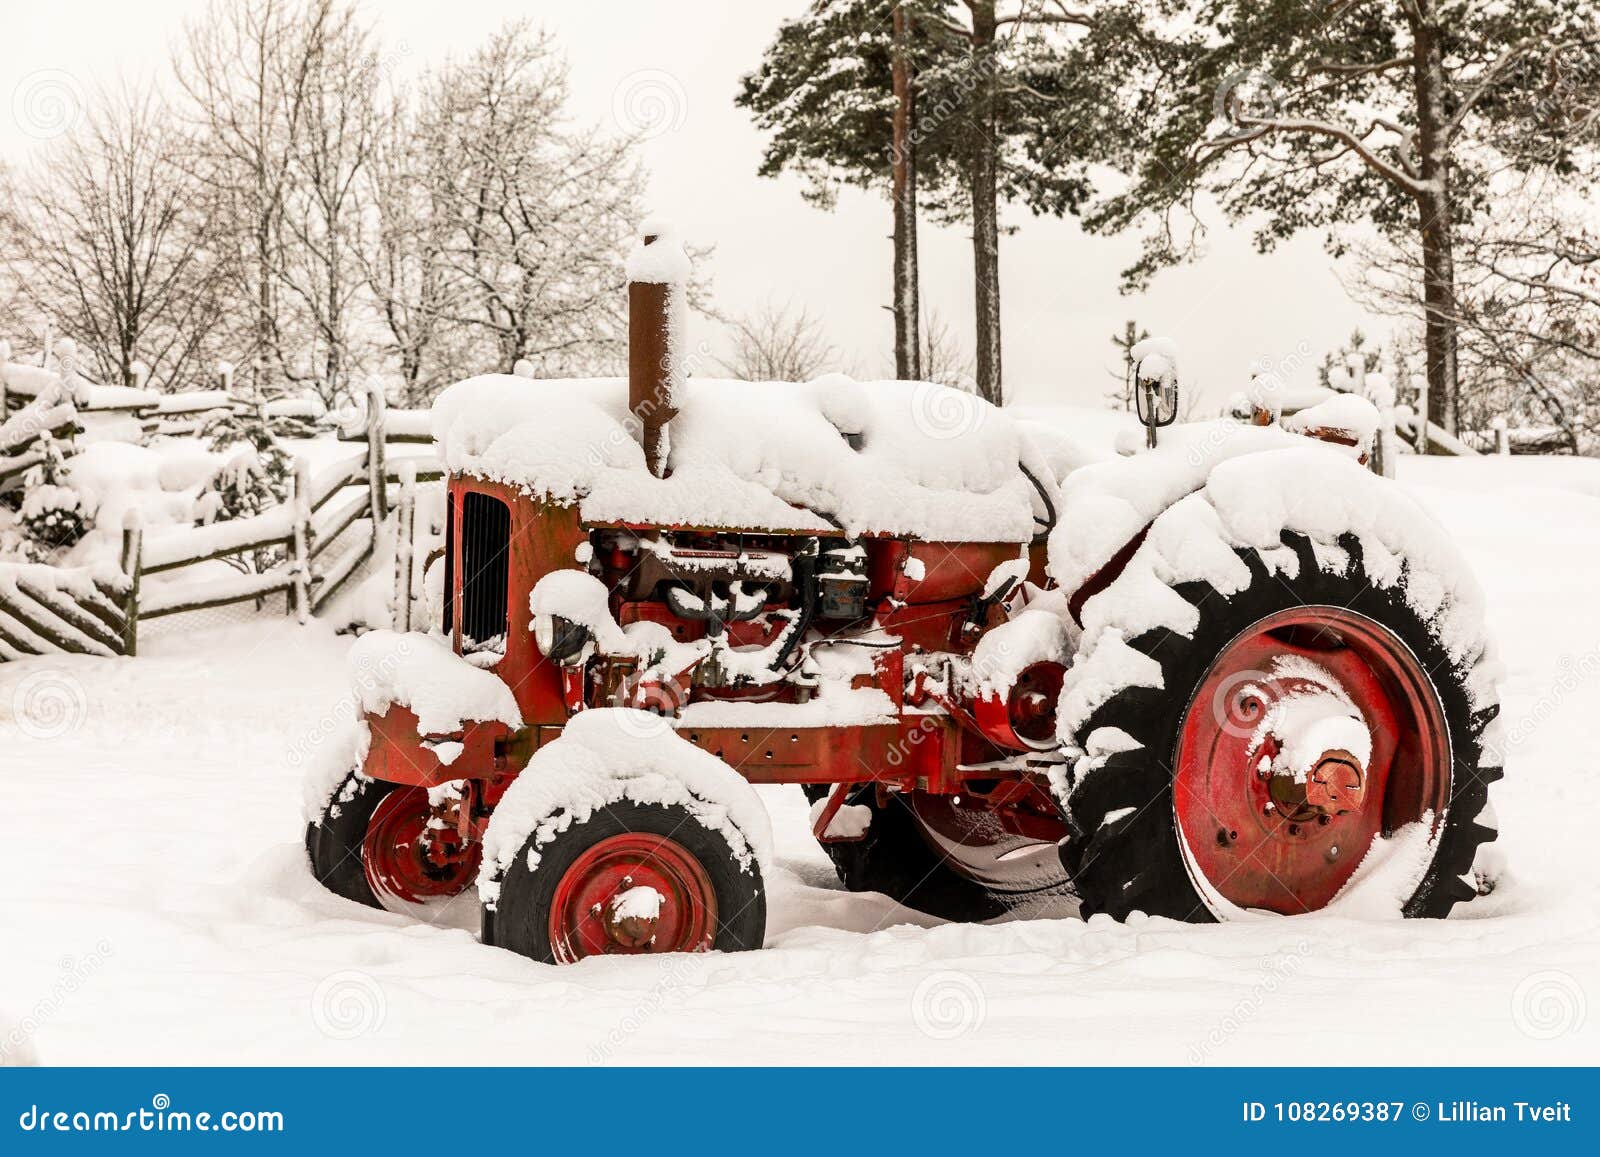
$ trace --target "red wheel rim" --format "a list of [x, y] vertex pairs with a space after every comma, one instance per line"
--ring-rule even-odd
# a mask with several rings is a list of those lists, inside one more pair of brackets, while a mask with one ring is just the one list
[[[716, 897], [708, 874], [696, 857], [672, 839], [648, 833], [626, 833], [605, 838], [584, 851], [564, 873], [556, 888], [549, 912], [549, 937], [558, 962], [569, 963], [593, 955], [709, 950], [713, 946], [717, 917]], [[660, 898], [654, 920], [618, 920], [618, 898], [648, 887]]]
[[426, 790], [417, 786], [393, 790], [375, 808], [364, 838], [362, 852], [363, 864], [368, 884], [379, 899], [415, 904], [436, 898], [457, 895], [470, 884], [477, 874], [482, 849], [476, 842], [463, 843], [451, 832], [429, 839], [428, 823], [432, 814]]
[[[1257, 909], [1292, 915], [1324, 908], [1349, 881], [1375, 839], [1429, 816], [1436, 827], [1450, 795], [1450, 748], [1447, 724], [1435, 689], [1414, 653], [1386, 627], [1346, 608], [1309, 605], [1267, 616], [1236, 638], [1219, 654], [1187, 708], [1176, 757], [1174, 807], [1187, 866], [1201, 894], [1213, 908]], [[1277, 755], [1298, 740], [1330, 734], [1288, 728], [1291, 702], [1340, 703], [1370, 734], [1370, 754], [1364, 761], [1342, 749], [1324, 751], [1315, 764], [1288, 775]], [[1317, 743], [1295, 747], [1296, 756]]]

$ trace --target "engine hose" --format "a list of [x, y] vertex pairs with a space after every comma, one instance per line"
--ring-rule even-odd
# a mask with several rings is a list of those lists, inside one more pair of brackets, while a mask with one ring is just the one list
[[799, 614], [778, 652], [769, 665], [770, 670], [779, 671], [785, 669], [789, 656], [811, 624], [820, 595], [816, 573], [817, 553], [817, 542], [813, 539], [794, 557], [793, 568], [800, 594], [800, 605]]
[[[1046, 489], [1035, 475], [1020, 461], [1017, 466], [1037, 492], [1047, 512], [1047, 517], [1041, 530], [1034, 535], [1030, 544], [1036, 546], [1046, 542], [1057, 521], [1057, 511]], [[1041, 521], [1035, 516], [1035, 522]]]

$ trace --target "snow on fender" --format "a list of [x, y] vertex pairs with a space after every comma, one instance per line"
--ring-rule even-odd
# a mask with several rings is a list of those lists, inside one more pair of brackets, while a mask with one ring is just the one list
[[416, 714], [421, 735], [447, 735], [460, 731], [467, 721], [495, 720], [514, 728], [521, 725], [521, 717], [509, 688], [495, 674], [471, 666], [439, 638], [416, 632], [377, 630], [363, 635], [351, 648], [347, 660], [351, 697], [358, 714], [353, 719], [337, 721], [320, 742], [303, 778], [303, 818], [308, 825], [320, 826], [336, 802], [350, 802], [352, 790], [371, 780], [361, 772], [372, 741], [365, 717], [382, 715], [394, 705], [406, 706]]
[[[1339, 909], [1344, 914], [1438, 916], [1492, 887], [1487, 844], [1497, 836], [1487, 786], [1502, 776], [1495, 732], [1498, 666], [1485, 633], [1483, 595], [1449, 535], [1407, 494], [1331, 448], [1287, 440], [1276, 447], [1253, 436], [1230, 447], [1218, 442], [1224, 461], [1186, 454], [1175, 469], [1113, 495], [1078, 492], [1067, 511], [1124, 507], [1125, 527], [1198, 474], [1204, 483], [1156, 515], [1122, 571], [1082, 602], [1082, 645], [1064, 683], [1058, 716], [1060, 738], [1077, 761], [1054, 774], [1052, 786], [1070, 821], [1062, 856], [1088, 914], [1145, 912], [1186, 919]], [[1051, 551], [1081, 582], [1095, 555], [1055, 539]]]
[[569, 962], [600, 953], [759, 948], [765, 931], [765, 873], [772, 869], [771, 821], [753, 788], [723, 761], [680, 738], [664, 718], [629, 708], [601, 708], [583, 711], [571, 719], [558, 739], [539, 749], [497, 805], [486, 831], [478, 887], [484, 910], [484, 940], [545, 962]]

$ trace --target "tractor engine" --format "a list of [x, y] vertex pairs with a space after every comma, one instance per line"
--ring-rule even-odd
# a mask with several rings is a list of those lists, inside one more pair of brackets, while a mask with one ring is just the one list
[[956, 708], [972, 739], [1002, 752], [1033, 753], [1053, 748], [1055, 698], [1061, 681], [1058, 663], [1034, 663], [999, 695], [972, 662], [982, 635], [1007, 623], [1009, 609], [1023, 602], [1028, 564], [1014, 545], [988, 543], [932, 544], [883, 539], [629, 529], [595, 531], [586, 558], [592, 588], [573, 599], [574, 573], [565, 570], [534, 591], [535, 636], [545, 656], [564, 664], [569, 711], [608, 705], [631, 706], [673, 717], [715, 716], [709, 704], [807, 704], [816, 701], [819, 720], [835, 708], [841, 725], [879, 715], [886, 723], [908, 708]]
[[680, 736], [722, 759], [752, 783], [804, 783], [815, 800], [813, 831], [825, 844], [861, 839], [844, 809], [865, 798], [912, 808], [918, 828], [939, 852], [974, 858], [973, 873], [991, 872], [1007, 856], [1006, 878], [1053, 877], [1061, 819], [1048, 794], [1048, 772], [1059, 763], [1054, 718], [1063, 674], [1059, 650], [1039, 647], [1037, 620], [1059, 621], [1043, 611], [1023, 613], [1029, 599], [1050, 598], [1029, 582], [1027, 549], [1008, 543], [934, 543], [894, 538], [692, 531], [633, 527], [593, 529], [577, 553], [585, 564], [548, 573], [532, 591], [533, 633], [544, 658], [559, 663], [566, 712], [609, 706], [633, 707], [667, 718]]

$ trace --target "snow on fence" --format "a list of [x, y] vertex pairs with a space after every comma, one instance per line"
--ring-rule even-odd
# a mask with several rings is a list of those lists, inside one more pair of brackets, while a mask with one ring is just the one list
[[57, 568], [42, 564], [0, 563], [0, 659], [11, 660], [58, 652], [107, 656], [134, 655], [135, 651], [138, 530], [125, 531], [120, 568]]
[[443, 470], [433, 451], [391, 457], [388, 443], [432, 443], [422, 411], [388, 411], [380, 384], [369, 385], [367, 411], [360, 424], [340, 431], [341, 440], [366, 442], [365, 447], [312, 475], [304, 459], [296, 461], [289, 500], [256, 516], [197, 527], [173, 528], [145, 540], [137, 553], [137, 576], [173, 571], [209, 560], [241, 556], [261, 549], [282, 548], [286, 560], [265, 571], [221, 578], [166, 583], [137, 602], [136, 620], [248, 601], [281, 591], [288, 592], [290, 609], [302, 619], [321, 610], [375, 552], [379, 528], [391, 513], [389, 486], [397, 484], [401, 529], [410, 526], [415, 482], [441, 479]]
[[[1425, 424], [1428, 445], [1427, 452], [1452, 456], [1479, 456], [1479, 451], [1460, 438], [1449, 433], [1429, 419]], [[1417, 414], [1407, 407], [1399, 407], [1396, 412], [1396, 429], [1418, 453], [1424, 452], [1419, 431], [1420, 422]]]
[[[443, 478], [442, 466], [432, 450], [426, 411], [388, 411], [379, 383], [369, 385], [366, 415], [339, 433], [341, 440], [366, 442], [364, 447], [313, 475], [304, 459], [296, 459], [287, 501], [258, 515], [199, 526], [163, 528], [146, 536], [136, 524], [125, 528], [120, 571], [106, 572], [32, 564], [0, 563], [0, 660], [57, 652], [114, 655], [135, 654], [138, 621], [253, 600], [282, 591], [287, 594], [290, 609], [302, 619], [319, 612], [375, 552], [380, 527], [391, 514], [390, 488], [396, 487], [398, 533], [411, 533], [415, 483]], [[268, 549], [282, 549], [285, 559], [266, 570], [214, 578], [178, 578], [144, 588], [144, 576], [177, 572], [210, 560], [244, 557]], [[220, 407], [211, 403], [228, 396], [211, 392], [204, 399], [172, 394], [154, 413], [170, 416]], [[0, 455], [0, 482], [38, 462], [43, 454]], [[7, 430], [22, 443], [37, 442], [39, 419], [28, 423], [33, 432], [23, 438], [17, 425], [21, 411], [0, 424], [0, 451], [9, 445]], [[429, 450], [392, 456], [388, 444], [430, 444]], [[408, 542], [396, 546], [400, 554], [409, 555]], [[409, 614], [409, 598], [398, 600]]]

